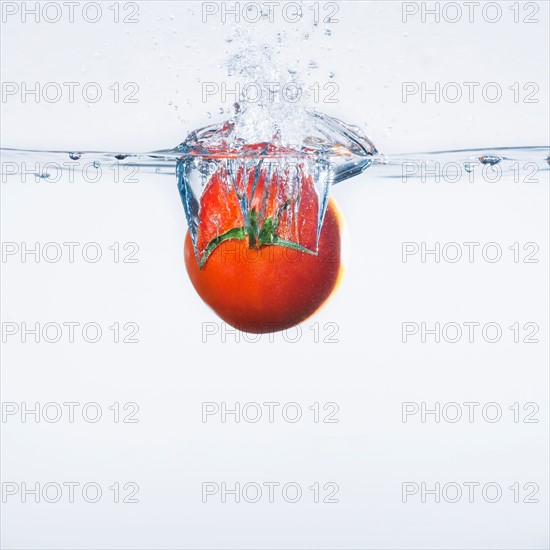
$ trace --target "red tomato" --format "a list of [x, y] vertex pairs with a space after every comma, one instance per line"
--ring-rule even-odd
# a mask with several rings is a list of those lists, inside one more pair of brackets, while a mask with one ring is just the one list
[[318, 222], [318, 197], [310, 167], [305, 161], [291, 164], [284, 158], [284, 150], [272, 147], [268, 152], [263, 144], [248, 146], [252, 155], [269, 153], [265, 161], [239, 164], [230, 173], [225, 163], [211, 176], [201, 196], [196, 242], [198, 262], [189, 232], [185, 241], [185, 263], [191, 281], [201, 298], [225, 321], [239, 330], [254, 333], [265, 333], [284, 330], [302, 322], [319, 309], [337, 286], [342, 267], [341, 256], [340, 218], [334, 200], [328, 202], [316, 253]]
[[[186, 235], [184, 250], [186, 267], [193, 286], [202, 299], [226, 322], [239, 330], [252, 333], [266, 333], [284, 330], [302, 322], [317, 311], [336, 288], [342, 271], [341, 253], [340, 216], [335, 202], [330, 198], [319, 239], [318, 254], [314, 255], [277, 244], [262, 245], [256, 248], [249, 248], [249, 238], [227, 240], [218, 245], [209, 256], [201, 269], [197, 263], [190, 234]], [[303, 233], [311, 236], [317, 230], [315, 218], [304, 222]]]

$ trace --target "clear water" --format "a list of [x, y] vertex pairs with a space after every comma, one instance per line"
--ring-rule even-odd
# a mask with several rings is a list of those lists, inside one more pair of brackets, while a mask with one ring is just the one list
[[[530, 171], [550, 172], [550, 146], [534, 146], [460, 149], [385, 155], [379, 152], [372, 155], [369, 162], [357, 165], [348, 164], [338, 172], [338, 176], [333, 179], [332, 184], [337, 184], [366, 170], [373, 176], [400, 180], [404, 182], [437, 181], [453, 183], [451, 168], [455, 168], [460, 177], [456, 183], [490, 182], [490, 179], [471, 178], [470, 174], [479, 175], [491, 168], [497, 173], [514, 176], [519, 173], [523, 183], [537, 182], [537, 178], [528, 176]], [[146, 152], [71, 151], [28, 149], [0, 148], [0, 175], [2, 183], [34, 182], [54, 183], [59, 180], [58, 173], [81, 174], [91, 166], [110, 168], [117, 166], [127, 169], [134, 168], [140, 172], [176, 177], [178, 161], [183, 157], [179, 147]], [[121, 183], [136, 183], [129, 177], [120, 176]], [[23, 181], [21, 175], [22, 164], [27, 174]]]
[[[367, 170], [374, 176], [407, 183], [435, 182], [453, 184], [513, 182], [523, 184], [535, 184], [546, 180], [541, 174], [550, 171], [550, 148], [546, 146], [451, 150], [389, 155], [380, 153], [371, 142], [356, 129], [329, 117], [315, 114], [311, 131], [300, 147], [276, 147], [272, 144], [265, 144], [252, 150], [243, 143], [229, 147], [225, 140], [231, 129], [225, 124], [207, 127], [191, 133], [183, 143], [174, 148], [143, 153], [86, 151], [57, 151], [0, 149], [1, 183], [30, 182], [54, 183], [69, 175], [70, 182], [93, 181], [103, 171], [110, 170], [119, 183], [138, 183], [132, 176], [138, 172], [174, 177], [177, 183], [198, 261], [204, 258], [205, 246], [199, 242], [200, 211], [201, 197], [214, 174], [221, 175], [228, 183], [223, 192], [237, 194], [242, 216], [246, 225], [250, 220], [253, 191], [260, 179], [268, 182], [276, 178], [277, 196], [274, 200], [280, 204], [290, 202], [293, 210], [285, 219], [287, 227], [281, 227], [281, 234], [292, 235], [290, 240], [311, 249], [316, 247], [331, 187]], [[302, 243], [300, 232], [290, 227], [299, 216], [301, 186], [307, 177], [313, 182], [316, 198], [317, 237], [316, 243]], [[265, 208], [260, 208], [258, 222], [261, 227], [266, 215]], [[243, 181], [252, 185], [252, 194], [247, 191]], [[264, 193], [262, 199], [264, 206], [270, 197]], [[367, 176], [362, 182], [370, 181]]]
[[[540, 172], [550, 172], [550, 145], [486, 148], [481, 147], [464, 149], [406, 153], [386, 155], [378, 152], [372, 155], [369, 162], [359, 166], [347, 165], [331, 183], [337, 184], [368, 169], [373, 176], [414, 182], [419, 180], [449, 182], [453, 178], [444, 177], [444, 171], [450, 167], [462, 167], [462, 177], [456, 182], [465, 183], [472, 180], [467, 174], [479, 174], [488, 167], [494, 168], [504, 175], [525, 172], [536, 169]], [[54, 182], [58, 180], [58, 173], [73, 173], [80, 174], [89, 166], [109, 167], [118, 166], [138, 169], [140, 173], [147, 173], [170, 176], [176, 176], [177, 163], [182, 157], [180, 146], [170, 149], [164, 149], [147, 152], [125, 152], [53, 150], [0, 148], [0, 174], [2, 183], [27, 182]], [[22, 163], [27, 173], [26, 181], [21, 181], [21, 167]], [[120, 179], [122, 183], [133, 183], [129, 177]], [[418, 167], [418, 173], [412, 173], [414, 167]], [[524, 177], [522, 181], [529, 182], [529, 177]], [[424, 167], [424, 173], [420, 172], [420, 167]], [[437, 167], [438, 173], [433, 172]]]

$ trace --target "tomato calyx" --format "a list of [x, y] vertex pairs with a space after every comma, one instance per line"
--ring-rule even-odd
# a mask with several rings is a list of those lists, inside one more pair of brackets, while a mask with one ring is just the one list
[[264, 218], [260, 228], [259, 219], [259, 214], [254, 207], [250, 213], [247, 226], [240, 226], [233, 228], [211, 240], [208, 244], [199, 263], [199, 269], [203, 268], [208, 258], [215, 248], [225, 241], [234, 239], [241, 240], [248, 238], [248, 249], [258, 249], [263, 246], [272, 245], [284, 246], [301, 252], [317, 256], [317, 252], [303, 246], [298, 243], [285, 239], [280, 238], [277, 232], [279, 225], [279, 218], [282, 212], [291, 204], [287, 201], [281, 208], [276, 216]]

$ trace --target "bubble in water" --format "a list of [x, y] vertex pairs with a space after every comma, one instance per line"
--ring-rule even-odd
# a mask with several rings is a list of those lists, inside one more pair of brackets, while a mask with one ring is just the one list
[[324, 31], [324, 34], [327, 36], [331, 36], [332, 34], [332, 29], [330, 27], [326, 27]]
[[119, 160], [123, 160], [127, 158], [128, 155], [124, 154], [117, 154], [116, 156], [115, 154], [115, 159]]
[[70, 152], [69, 155], [70, 159], [75, 160], [79, 160], [81, 157], [81, 153], [79, 152]]
[[92, 165], [95, 169], [99, 169], [100, 167], [100, 163], [98, 161], [94, 161]]
[[465, 163], [464, 164], [464, 168], [467, 173], [472, 173], [474, 169], [475, 165], [476, 164], [471, 162], [467, 162]]

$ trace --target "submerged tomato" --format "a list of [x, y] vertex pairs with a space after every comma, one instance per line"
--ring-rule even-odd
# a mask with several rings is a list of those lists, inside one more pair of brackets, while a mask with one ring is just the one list
[[[340, 219], [335, 202], [330, 198], [319, 238], [318, 253], [315, 255], [288, 247], [283, 244], [269, 244], [250, 249], [249, 237], [225, 240], [215, 247], [201, 269], [197, 263], [190, 234], [186, 235], [184, 251], [187, 271], [194, 287], [202, 299], [226, 322], [239, 330], [252, 333], [266, 333], [284, 330], [300, 323], [316, 312], [329, 297], [337, 286], [342, 270], [341, 254]], [[314, 239], [317, 226], [315, 216], [303, 220], [301, 231], [305, 241]]]
[[185, 262], [190, 279], [201, 298], [226, 322], [244, 332], [265, 333], [287, 329], [305, 320], [325, 302], [337, 285], [341, 270], [340, 221], [335, 203], [331, 199], [328, 203], [318, 241], [319, 200], [311, 167], [306, 161], [286, 162], [284, 149], [261, 145], [247, 146], [251, 157], [229, 167], [223, 162], [208, 181], [200, 199], [199, 221], [194, 244], [188, 232], [185, 242]]

